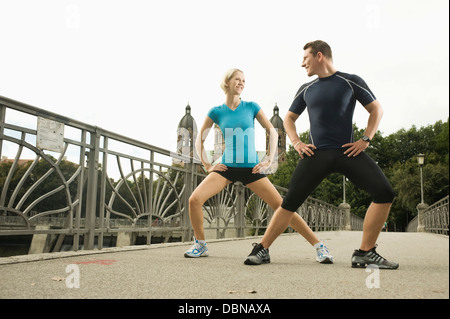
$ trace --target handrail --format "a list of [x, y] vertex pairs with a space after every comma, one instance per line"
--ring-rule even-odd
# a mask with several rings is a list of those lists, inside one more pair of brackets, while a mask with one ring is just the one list
[[422, 212], [419, 211], [419, 213], [424, 215], [420, 218], [418, 214], [410, 222], [407, 227], [407, 232], [416, 232], [419, 227], [419, 220], [421, 220], [423, 224], [423, 231], [433, 233], [441, 234], [445, 235], [449, 235], [449, 194], [443, 198], [439, 200], [427, 208]]

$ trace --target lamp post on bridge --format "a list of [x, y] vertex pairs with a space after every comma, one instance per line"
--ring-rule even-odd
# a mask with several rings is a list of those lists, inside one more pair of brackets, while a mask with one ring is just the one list
[[425, 210], [429, 207], [424, 201], [423, 180], [423, 168], [425, 156], [424, 154], [418, 154], [417, 156], [416, 154], [417, 161], [420, 169], [421, 191], [421, 202], [417, 205], [418, 215], [418, 223], [417, 232], [425, 232], [424, 214]]

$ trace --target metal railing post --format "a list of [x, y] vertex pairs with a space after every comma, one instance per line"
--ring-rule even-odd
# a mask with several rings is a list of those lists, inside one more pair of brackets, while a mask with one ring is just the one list
[[344, 215], [344, 229], [350, 231], [352, 230], [351, 221], [351, 217], [350, 210], [351, 206], [347, 203], [344, 202], [339, 205], [338, 208], [343, 211]]
[[91, 140], [90, 138], [91, 145], [90, 150], [88, 156], [88, 177], [87, 188], [86, 211], [86, 228], [88, 231], [84, 238], [84, 250], [90, 250], [94, 249], [95, 235], [95, 229], [97, 198], [98, 172], [99, 150], [99, 146], [100, 136], [99, 131], [97, 128], [95, 132], [91, 132]]
[[240, 182], [236, 182], [238, 183], [235, 183], [236, 189], [236, 193], [237, 197], [236, 202], [236, 209], [237, 211], [235, 215], [235, 225], [237, 232], [237, 237], [244, 237], [245, 229], [245, 216], [244, 218], [245, 210], [244, 185]]
[[[4, 105], [0, 104], [0, 136], [4, 135], [3, 134], [4, 126], [5, 122], [6, 108]], [[2, 156], [2, 153], [3, 139], [0, 139], [0, 160]]]
[[193, 191], [193, 175], [194, 163], [185, 162], [185, 182], [184, 205], [184, 209], [183, 213], [181, 217], [182, 235], [182, 241], [189, 241], [192, 236], [192, 228], [190, 223], [189, 210], [189, 199]]
[[418, 217], [418, 223], [417, 232], [425, 232], [425, 225], [424, 216], [424, 212], [428, 209], [429, 205], [426, 205], [428, 204], [422, 202], [417, 205]]

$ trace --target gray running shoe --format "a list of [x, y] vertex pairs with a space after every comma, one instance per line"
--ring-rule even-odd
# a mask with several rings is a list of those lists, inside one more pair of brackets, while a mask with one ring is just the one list
[[258, 244], [254, 243], [253, 246], [254, 246], [252, 252], [248, 256], [244, 262], [244, 264], [249, 265], [259, 265], [265, 263], [270, 263], [270, 259], [269, 250], [264, 248], [261, 244]]
[[397, 263], [388, 261], [377, 253], [375, 247], [364, 253], [357, 250], [354, 251], [351, 262], [353, 268], [364, 268], [368, 265], [375, 265], [382, 269], [397, 269], [400, 265]]

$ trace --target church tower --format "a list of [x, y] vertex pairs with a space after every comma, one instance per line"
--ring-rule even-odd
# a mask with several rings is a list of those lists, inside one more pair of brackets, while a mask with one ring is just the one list
[[225, 150], [225, 143], [224, 139], [223, 134], [219, 126], [215, 123], [214, 126], [214, 149], [212, 153], [212, 163], [214, 163], [219, 160], [222, 156]]
[[194, 119], [191, 114], [191, 108], [189, 104], [185, 107], [185, 114], [179, 123], [177, 130], [177, 154], [187, 156], [192, 158], [192, 157], [196, 156], [195, 145], [197, 134], [197, 128], [196, 123]]
[[[276, 130], [278, 134], [277, 154], [278, 158], [278, 164], [280, 164], [286, 161], [286, 131], [285, 131], [282, 118], [279, 115], [279, 109], [277, 105], [278, 104], [276, 104], [273, 110], [273, 115], [270, 119], [270, 121]], [[266, 134], [266, 149], [268, 149], [269, 145], [269, 134]]]

